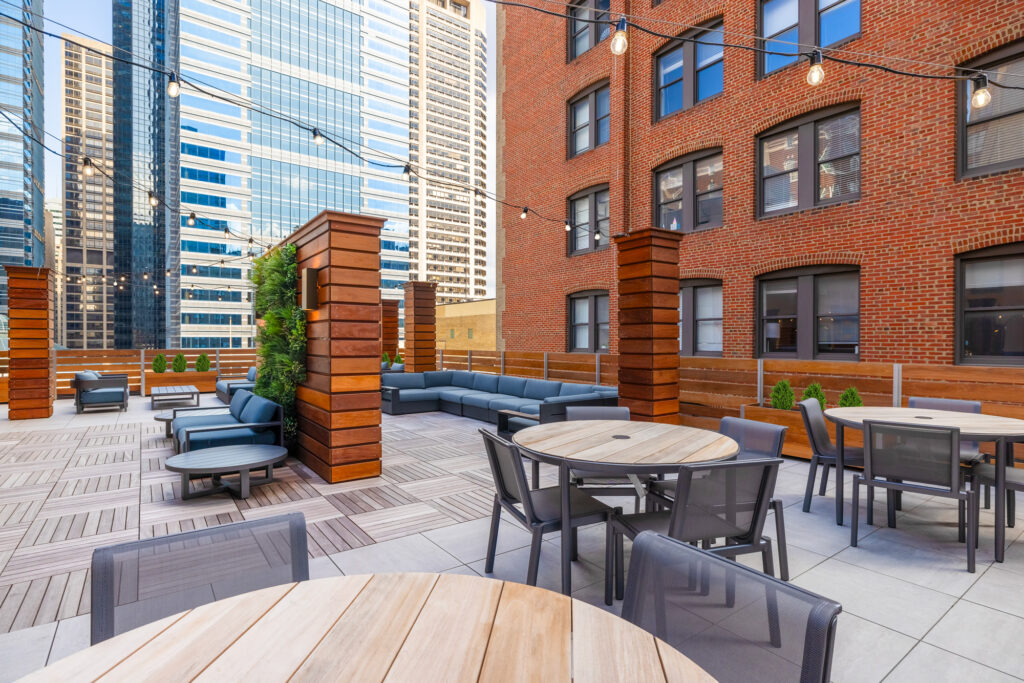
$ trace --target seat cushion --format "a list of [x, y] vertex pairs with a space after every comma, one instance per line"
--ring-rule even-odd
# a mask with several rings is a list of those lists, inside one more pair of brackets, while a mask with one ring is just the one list
[[567, 383], [562, 383], [558, 393], [559, 396], [567, 396], [591, 393], [595, 393], [596, 389], [590, 385]]
[[526, 382], [523, 397], [530, 398], [538, 400], [553, 396], [557, 396], [561, 387], [561, 382], [531, 379]]
[[183, 433], [183, 429], [189, 427], [195, 427], [212, 426], [226, 424], [236, 424], [239, 422], [228, 413], [212, 415], [188, 416], [187, 412], [181, 417], [175, 418], [172, 423], [172, 432], [175, 434]]
[[425, 384], [425, 388], [440, 387], [444, 386], [445, 387], [452, 386], [452, 371], [428, 371], [423, 373]]
[[475, 376], [474, 373], [466, 371], [452, 371], [451, 384], [457, 387], [463, 388], [472, 389]]
[[86, 391], [81, 394], [81, 402], [84, 404], [99, 404], [123, 402], [125, 400], [124, 393], [124, 389], [114, 387], [112, 388], [104, 388], [94, 389]]
[[215, 383], [215, 387], [218, 392], [222, 392], [226, 393], [228, 386], [228, 380], [219, 380]]
[[595, 385], [593, 388], [596, 392], [603, 395], [614, 396], [618, 396], [618, 388], [600, 385]]
[[242, 412], [249, 401], [254, 395], [250, 390], [245, 389], [241, 389], [233, 393], [231, 398], [229, 412], [230, 415], [235, 421], [242, 422]]
[[595, 392], [593, 393], [586, 393], [566, 395], [551, 396], [543, 399], [543, 402], [548, 404], [567, 403], [590, 400], [597, 400], [607, 398]]
[[247, 371], [246, 380], [250, 382], [255, 382], [257, 378], [257, 367], [252, 367]]
[[245, 390], [253, 392], [255, 388], [255, 382], [241, 381], [236, 381], [232, 382], [229, 382], [228, 389], [232, 397], [238, 390]]
[[493, 399], [488, 406], [489, 409], [497, 411], [502, 410], [513, 410], [522, 411], [521, 407], [527, 405], [538, 405], [535, 399], [522, 398], [513, 396], [511, 397], [505, 397], [497, 399]]
[[381, 380], [382, 386], [404, 389], [421, 389], [425, 388], [423, 373], [392, 373], [394, 372], [383, 375]]
[[478, 393], [487, 393], [477, 391], [470, 388], [437, 388], [440, 400], [461, 404], [463, 396]]
[[474, 378], [473, 389], [480, 391], [491, 393], [498, 393], [498, 376], [481, 373], [476, 373]]
[[481, 393], [465, 394], [461, 400], [461, 404], [487, 409], [492, 401], [503, 399], [516, 398], [510, 396], [494, 393]]
[[519, 412], [530, 414], [539, 415], [540, 409], [540, 402], [533, 402], [531, 403], [523, 404], [518, 408]]
[[[262, 397], [253, 395], [242, 411], [240, 420], [244, 423], [264, 423], [273, 420], [278, 405]], [[261, 430], [267, 428], [255, 428]]]
[[525, 378], [506, 376], [499, 376], [497, 393], [503, 394], [514, 397], [523, 397], [523, 394], [527, 380]]
[[434, 388], [427, 389], [401, 389], [399, 393], [399, 398], [400, 402], [407, 402], [433, 400], [439, 399], [439, 392]]
[[[189, 451], [219, 446], [246, 444], [273, 444], [276, 440], [276, 435], [272, 430], [258, 431], [248, 427], [214, 432], [201, 432], [190, 436]], [[180, 430], [179, 443], [184, 444], [184, 430]]]
[[[531, 491], [531, 497], [535, 513], [542, 520], [546, 522], [555, 521], [561, 519], [561, 500], [559, 487], [549, 487]], [[574, 488], [570, 488], [570, 509], [574, 518], [610, 511], [610, 507], [590, 496]]]

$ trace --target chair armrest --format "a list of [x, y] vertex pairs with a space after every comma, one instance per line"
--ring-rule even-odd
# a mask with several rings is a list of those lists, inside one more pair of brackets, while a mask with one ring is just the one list
[[382, 386], [380, 390], [381, 390], [381, 398], [384, 400], [389, 400], [393, 401], [400, 400], [400, 388], [396, 387], [390, 387]]
[[595, 406], [618, 405], [618, 396], [609, 396], [611, 397], [591, 398], [575, 401], [567, 401], [555, 403], [541, 403], [539, 413], [541, 424], [546, 423], [566, 420], [566, 407], [571, 406]]
[[124, 373], [100, 373], [100, 378], [123, 378], [127, 381], [128, 375]]
[[194, 407], [176, 408], [172, 409], [172, 417], [176, 418], [179, 413], [191, 412], [196, 411], [203, 410], [207, 411], [212, 410], [218, 410], [229, 411], [231, 406], [200, 406], [198, 407]]
[[103, 376], [98, 379], [92, 380], [79, 380], [76, 388], [83, 392], [103, 388], [119, 388], [123, 389], [127, 388], [128, 379], [126, 375], [120, 376]]
[[509, 419], [517, 417], [533, 420], [539, 422], [539, 416], [525, 413], [509, 409], [504, 409], [497, 412], [498, 423], [497, 424], [497, 429], [499, 436], [509, 433]]

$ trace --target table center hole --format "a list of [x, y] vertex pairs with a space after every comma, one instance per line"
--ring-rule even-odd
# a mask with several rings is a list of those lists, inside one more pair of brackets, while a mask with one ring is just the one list
[[632, 438], [628, 435], [618, 434], [612, 435], [613, 440], [614, 439], [629, 439]]
[[928, 420], [930, 420], [934, 418], [930, 416], [926, 416], [918, 415], [920, 416], [915, 416], [915, 419]]

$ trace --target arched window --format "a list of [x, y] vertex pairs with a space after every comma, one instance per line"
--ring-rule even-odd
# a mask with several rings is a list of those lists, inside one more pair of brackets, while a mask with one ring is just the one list
[[589, 252], [608, 247], [610, 242], [609, 233], [609, 190], [607, 184], [589, 188], [573, 195], [568, 200], [568, 213], [571, 230], [567, 233], [568, 243], [568, 253], [571, 255]]
[[720, 149], [704, 150], [675, 159], [662, 165], [655, 169], [654, 225], [664, 229], [688, 232], [722, 226], [723, 213], [723, 157]]
[[609, 352], [609, 296], [607, 290], [589, 290], [570, 295], [568, 301], [568, 351], [573, 352]]
[[764, 357], [810, 358], [857, 360], [859, 356], [859, 270], [858, 266], [831, 265], [791, 269], [765, 274], [758, 279], [757, 356]]

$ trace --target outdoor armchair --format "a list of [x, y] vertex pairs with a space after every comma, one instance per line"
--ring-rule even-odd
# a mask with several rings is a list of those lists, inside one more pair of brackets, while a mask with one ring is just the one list
[[[811, 398], [801, 401], [797, 404], [801, 414], [812, 452], [802, 512], [809, 512], [814, 488], [815, 479], [819, 465], [823, 468], [818, 495], [825, 496], [829, 469], [837, 467], [837, 448], [833, 443], [828, 432], [821, 405], [817, 399]], [[844, 467], [854, 466], [858, 467], [863, 465], [863, 449], [844, 445]], [[841, 482], [843, 472], [836, 473], [837, 483]]]
[[215, 386], [216, 394], [220, 400], [226, 403], [230, 403], [232, 397], [238, 390], [243, 389], [250, 391], [254, 391], [258, 371], [257, 367], [250, 367], [247, 372], [245, 379], [238, 379], [222, 378], [219, 374]]
[[171, 426], [176, 453], [219, 446], [246, 444], [270, 444], [283, 445], [283, 407], [243, 389], [236, 392], [222, 413], [191, 416], [190, 412], [209, 411], [209, 408], [175, 409]]
[[99, 373], [92, 371], [76, 372], [73, 382], [75, 393], [75, 403], [76, 413], [82, 413], [85, 409], [118, 407], [121, 411], [126, 409], [129, 395], [128, 379], [126, 374]]

